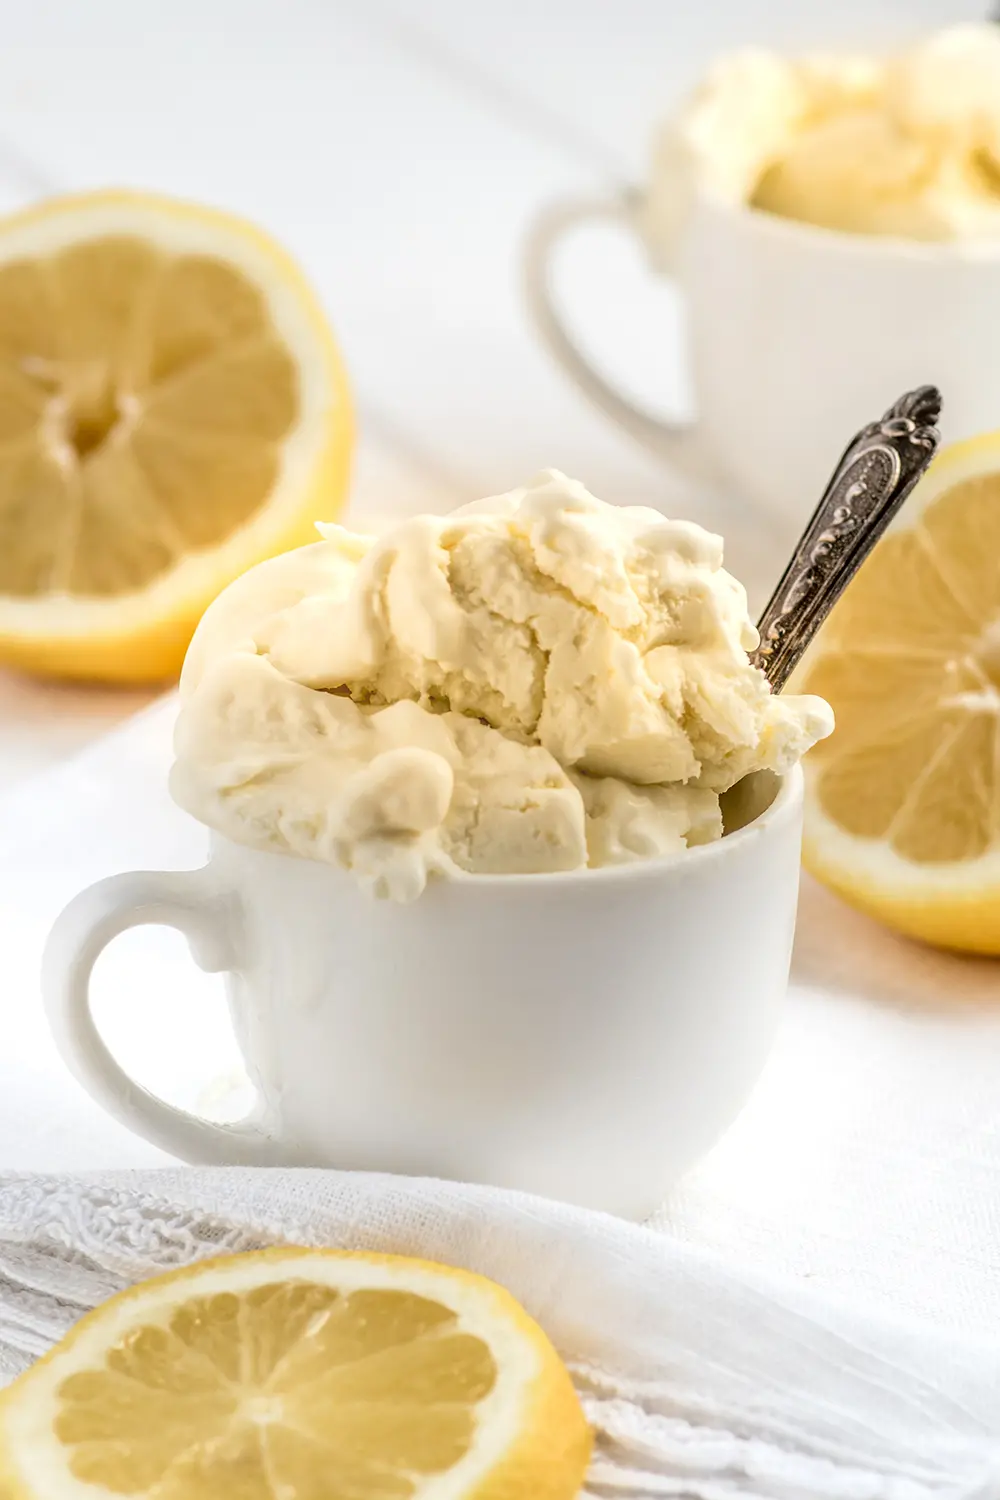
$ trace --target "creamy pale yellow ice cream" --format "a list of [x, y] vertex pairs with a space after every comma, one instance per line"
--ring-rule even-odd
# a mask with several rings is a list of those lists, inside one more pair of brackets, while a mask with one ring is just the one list
[[889, 59], [843, 56], [788, 59], [754, 48], [719, 61], [678, 119], [670, 123], [659, 143], [647, 213], [651, 239], [675, 240], [699, 188], [734, 202], [745, 202], [779, 215], [840, 231], [924, 240], [1000, 239], [1000, 25], [956, 25]]
[[238, 842], [345, 865], [378, 894], [412, 900], [432, 875], [566, 871], [672, 854], [722, 836], [719, 794], [756, 768], [785, 772], [833, 723], [821, 699], [772, 694], [746, 653], [758, 643], [741, 585], [722, 568], [722, 542], [693, 523], [670, 521], [654, 510], [608, 506], [556, 471], [546, 471], [525, 487], [443, 516], [419, 516], [374, 539], [323, 527], [324, 540], [253, 569], [218, 598], [202, 621], [185, 662], [171, 791], [185, 809]]

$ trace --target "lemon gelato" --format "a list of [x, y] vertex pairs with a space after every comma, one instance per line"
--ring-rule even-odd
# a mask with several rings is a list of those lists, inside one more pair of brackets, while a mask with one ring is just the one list
[[968, 24], [944, 30], [887, 59], [859, 56], [788, 58], [751, 48], [717, 63], [678, 119], [670, 123], [660, 139], [646, 214], [651, 240], [674, 243], [699, 191], [837, 231], [932, 241], [1000, 238], [1000, 26]]
[[439, 516], [409, 519], [375, 539], [324, 526], [322, 541], [257, 567], [225, 591], [205, 615], [185, 661], [171, 785], [175, 799], [193, 815], [237, 841], [343, 865], [377, 894], [408, 901], [421, 893], [429, 877], [576, 870], [671, 854], [722, 837], [719, 795], [755, 769], [783, 773], [833, 726], [828, 705], [813, 697], [775, 696], [747, 655], [758, 642], [742, 586], [723, 568], [722, 540], [692, 523], [668, 520], [654, 510], [606, 505], [557, 471], [546, 471], [522, 488]]

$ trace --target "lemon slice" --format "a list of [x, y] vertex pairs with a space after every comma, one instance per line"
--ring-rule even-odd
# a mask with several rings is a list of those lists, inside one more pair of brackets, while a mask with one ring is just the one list
[[207, 1262], [145, 1283], [109, 1301], [80, 1322], [59, 1345], [0, 1396], [0, 1494], [21, 1500], [97, 1500], [127, 1496], [164, 1500], [569, 1500], [578, 1493], [589, 1457], [591, 1436], [568, 1374], [544, 1334], [507, 1292], [481, 1277], [430, 1263], [389, 1256], [281, 1249]]
[[154, 680], [176, 673], [197, 619], [220, 589], [256, 561], [314, 538], [311, 523], [340, 508], [353, 438], [346, 377], [321, 309], [294, 263], [276, 244], [249, 225], [222, 213], [162, 198], [121, 192], [55, 199], [0, 223], [0, 660], [50, 672], [119, 680]]
[[796, 686], [826, 697], [836, 712], [837, 730], [807, 758], [807, 806], [804, 856], [808, 869], [852, 903], [910, 935], [944, 947], [1000, 955], [1000, 432], [948, 447], [937, 457], [887, 536], [881, 541], [833, 613]]

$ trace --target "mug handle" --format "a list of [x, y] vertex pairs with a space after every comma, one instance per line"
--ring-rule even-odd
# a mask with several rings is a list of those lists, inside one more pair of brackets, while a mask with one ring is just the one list
[[524, 291], [529, 314], [542, 341], [583, 394], [637, 440], [697, 482], [711, 482], [715, 477], [713, 468], [698, 441], [695, 424], [658, 416], [636, 405], [610, 383], [583, 354], [570, 333], [553, 297], [554, 275], [554, 251], [566, 232], [586, 223], [613, 222], [638, 234], [637, 217], [642, 198], [637, 189], [624, 189], [610, 195], [551, 203], [541, 210], [529, 230], [524, 249]]
[[132, 927], [148, 924], [172, 926], [185, 936], [197, 965], [209, 973], [238, 969], [241, 913], [237, 897], [210, 884], [206, 870], [186, 872], [132, 872], [106, 878], [78, 894], [58, 917], [46, 944], [42, 969], [42, 992], [48, 1020], [60, 1053], [74, 1076], [107, 1113], [154, 1145], [189, 1162], [246, 1165], [275, 1165], [279, 1154], [277, 1143], [251, 1119], [235, 1124], [217, 1124], [164, 1102], [132, 1079], [112, 1056], [94, 1024], [89, 984], [96, 959], [115, 936]]

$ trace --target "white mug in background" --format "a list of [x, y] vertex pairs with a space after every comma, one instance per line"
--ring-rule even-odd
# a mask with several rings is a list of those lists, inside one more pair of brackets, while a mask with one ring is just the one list
[[[746, 499], [799, 526], [815, 505], [845, 438], [889, 405], [899, 391], [932, 382], [943, 391], [948, 441], [1000, 428], [1000, 247], [971, 242], [932, 244], [834, 232], [702, 195], [694, 200], [676, 236], [668, 205], [632, 189], [599, 198], [551, 205], [537, 219], [526, 242], [526, 300], [540, 335], [563, 368], [590, 399], [645, 445], [698, 481], [725, 485]], [[612, 219], [638, 237], [653, 271], [674, 279], [683, 300], [697, 419], [687, 426], [641, 411], [602, 376], [578, 349], [554, 297], [554, 249], [568, 231], [588, 222]]]
[[[208, 866], [191, 873], [135, 873], [112, 876], [79, 894], [58, 919], [47, 946], [42, 979], [47, 1010], [61, 1054], [84, 1087], [116, 1119], [156, 1145], [191, 1162], [329, 1166], [437, 1176], [525, 1190], [636, 1218], [653, 1211], [673, 1181], [713, 1144], [742, 1108], [770, 1049], [786, 986], [797, 897], [803, 780], [798, 768], [782, 782], [758, 774], [729, 796], [727, 837], [676, 858], [569, 874], [475, 877], [434, 883], [410, 906], [372, 900], [348, 874], [332, 866], [242, 847], [216, 836]], [[231, 1018], [258, 1101], [252, 1115], [238, 1125], [218, 1125], [156, 1099], [120, 1068], [97, 1033], [91, 1012], [90, 975], [98, 955], [116, 934], [146, 922], [178, 927], [202, 968], [227, 971]]]

